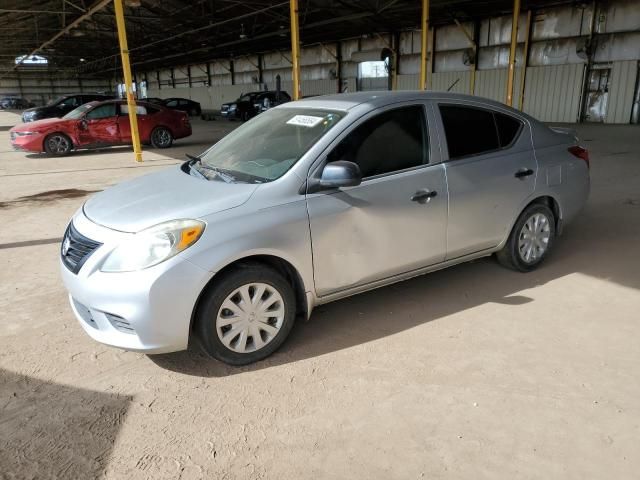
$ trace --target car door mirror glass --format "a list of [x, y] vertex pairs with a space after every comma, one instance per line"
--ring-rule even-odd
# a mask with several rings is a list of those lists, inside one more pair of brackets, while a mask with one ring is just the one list
[[345, 161], [336, 161], [327, 164], [324, 168], [318, 185], [324, 189], [331, 188], [335, 188], [350, 187], [360, 185], [362, 179], [362, 175], [359, 166], [353, 162]]

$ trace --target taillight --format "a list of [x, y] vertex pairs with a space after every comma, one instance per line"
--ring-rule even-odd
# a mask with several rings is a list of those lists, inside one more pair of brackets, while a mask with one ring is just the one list
[[589, 154], [588, 150], [580, 146], [576, 145], [569, 148], [568, 149], [569, 152], [576, 157], [581, 159], [585, 161], [587, 165], [588, 169], [590, 167], [590, 163]]

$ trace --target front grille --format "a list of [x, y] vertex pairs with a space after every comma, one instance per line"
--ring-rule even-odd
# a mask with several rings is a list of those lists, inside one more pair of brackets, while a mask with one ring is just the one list
[[227, 111], [229, 108], [229, 106], [227, 105], [223, 105], [221, 109], [221, 111]]
[[102, 243], [96, 242], [82, 235], [74, 228], [73, 223], [70, 223], [65, 233], [61, 248], [61, 253], [62, 261], [69, 270], [77, 274], [83, 265], [89, 257]]

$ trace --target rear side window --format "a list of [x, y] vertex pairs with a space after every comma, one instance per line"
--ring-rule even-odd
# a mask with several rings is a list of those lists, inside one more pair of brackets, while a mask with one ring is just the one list
[[522, 126], [522, 123], [516, 119], [510, 116], [495, 112], [494, 115], [495, 120], [500, 142], [500, 146], [503, 148], [507, 147], [512, 144], [518, 135]]
[[402, 170], [428, 163], [426, 129], [423, 108], [418, 105], [384, 112], [366, 121], [345, 137], [329, 155], [328, 162], [346, 160], [358, 164], [364, 178]]
[[[139, 115], [147, 115], [147, 107], [145, 106], [140, 105], [136, 105], [136, 114]], [[123, 115], [128, 115], [129, 111], [129, 109], [128, 104], [120, 104], [119, 106], [120, 114]]]
[[500, 146], [492, 112], [486, 110], [468, 107], [448, 105], [440, 105], [440, 111], [445, 131], [450, 159], [480, 154], [486, 152], [499, 149]]

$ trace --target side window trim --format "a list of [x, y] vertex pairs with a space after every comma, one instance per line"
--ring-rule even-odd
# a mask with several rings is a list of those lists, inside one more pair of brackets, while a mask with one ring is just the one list
[[[441, 152], [443, 145], [446, 152], [446, 157], [442, 151], [443, 162], [448, 163], [463, 160], [480, 158], [486, 155], [497, 153], [512, 148], [518, 141], [522, 135], [525, 127], [525, 122], [521, 119], [509, 113], [498, 110], [482, 105], [446, 100], [440, 100], [434, 99], [434, 109], [438, 119], [438, 130], [442, 137], [441, 142]], [[497, 149], [486, 150], [478, 153], [451, 158], [448, 147], [445, 126], [440, 110], [440, 105], [447, 106], [476, 109], [487, 111], [492, 114], [493, 122], [497, 137], [499, 146]], [[501, 145], [500, 136], [496, 120], [496, 114], [502, 114], [517, 121], [520, 125], [517, 133], [509, 144], [505, 146]]]

